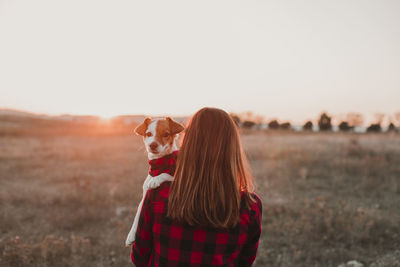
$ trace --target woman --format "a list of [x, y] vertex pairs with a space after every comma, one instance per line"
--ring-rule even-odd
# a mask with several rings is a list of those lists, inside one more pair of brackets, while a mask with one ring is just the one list
[[225, 111], [214, 108], [203, 108], [192, 117], [186, 130], [179, 153], [174, 181], [165, 183], [158, 188], [149, 190], [145, 198], [137, 230], [136, 240], [132, 247], [131, 260], [137, 266], [251, 266], [256, 256], [261, 229], [261, 220], [262, 206], [259, 197], [252, 192], [252, 183], [247, 161], [240, 142], [240, 137], [235, 123]]

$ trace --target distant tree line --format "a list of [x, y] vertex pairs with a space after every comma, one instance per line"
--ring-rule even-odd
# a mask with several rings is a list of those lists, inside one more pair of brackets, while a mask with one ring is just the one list
[[[232, 118], [238, 126], [244, 129], [264, 129], [268, 128], [270, 130], [292, 130], [293, 128], [290, 122], [280, 122], [276, 119], [272, 119], [268, 122], [261, 116], [250, 112], [246, 112], [241, 114], [231, 114]], [[315, 127], [311, 120], [306, 121], [301, 128], [304, 131], [316, 131], [327, 132], [332, 131], [334, 127], [332, 123], [332, 116], [325, 112], [323, 112], [318, 118]], [[337, 130], [343, 132], [351, 132], [356, 131], [357, 128], [361, 128], [364, 123], [363, 115], [359, 113], [348, 113], [345, 118], [342, 118], [337, 126]], [[378, 133], [383, 131], [382, 123], [386, 115], [378, 112], [375, 116], [375, 122], [366, 127], [365, 131], [369, 133]], [[392, 116], [387, 116], [389, 122], [386, 132], [398, 132], [400, 129], [396, 125], [394, 121], [400, 126], [400, 111]]]

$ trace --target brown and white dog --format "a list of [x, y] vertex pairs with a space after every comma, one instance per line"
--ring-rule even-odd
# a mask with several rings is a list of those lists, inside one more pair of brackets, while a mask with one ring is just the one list
[[[143, 138], [148, 155], [149, 163], [154, 160], [163, 158], [173, 154], [176, 156], [176, 152], [178, 148], [175, 140], [178, 134], [184, 130], [183, 126], [169, 117], [164, 118], [166, 119], [160, 118], [156, 119], [146, 118], [143, 123], [135, 128], [135, 133], [144, 137]], [[152, 176], [152, 168], [143, 184], [143, 196], [138, 208], [130, 231], [125, 242], [126, 246], [133, 244], [135, 237], [139, 219], [139, 217], [147, 190], [159, 187], [164, 181], [173, 181], [173, 176], [167, 172], [162, 172], [156, 176]]]

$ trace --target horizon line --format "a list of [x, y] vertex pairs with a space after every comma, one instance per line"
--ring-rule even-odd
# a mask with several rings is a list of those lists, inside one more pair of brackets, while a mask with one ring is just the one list
[[[81, 113], [46, 113], [31, 111], [24, 109], [13, 108], [13, 107], [0, 106], [0, 111], [7, 111], [23, 113], [29, 114], [34, 116], [55, 117], [68, 116], [85, 117], [83, 116], [91, 117], [95, 117], [106, 120], [111, 120], [118, 117], [125, 116], [130, 116], [157, 117], [164, 117], [169, 116], [177, 118], [186, 118], [192, 115], [162, 114], [150, 114], [140, 113], [136, 114], [132, 113], [126, 113], [110, 116], [104, 116], [95, 114]], [[281, 123], [289, 122], [293, 125], [302, 125], [309, 121], [313, 122], [313, 123], [318, 121], [320, 115], [325, 113], [333, 119], [331, 120], [336, 120], [338, 125], [341, 122], [346, 122], [346, 119], [338, 119], [331, 113], [325, 110], [319, 112], [316, 118], [308, 119], [304, 119], [302, 123], [294, 120], [281, 120], [276, 116], [272, 116], [267, 119], [266, 116], [252, 111], [244, 111], [239, 113], [235, 112], [227, 112], [231, 115], [238, 115], [242, 121], [247, 121], [239, 116], [249, 112], [251, 112], [255, 116], [261, 116], [264, 120], [259, 124], [267, 124], [272, 121], [276, 120]], [[367, 127], [369, 125], [379, 123], [376, 119], [366, 123], [364, 122], [359, 126], [363, 126]], [[388, 125], [391, 123], [397, 124], [395, 119], [385, 119], [388, 123], [382, 123], [383, 119], [380, 124], [384, 125]], [[364, 117], [366, 116], [361, 112], [349, 112], [345, 114], [355, 113], [360, 114]], [[386, 118], [390, 114], [377, 112], [376, 114], [384, 114]], [[247, 119], [250, 121], [255, 121], [251, 119]], [[398, 122], [400, 126], [400, 121], [398, 121]], [[333, 122], [332, 125], [336, 125]]]

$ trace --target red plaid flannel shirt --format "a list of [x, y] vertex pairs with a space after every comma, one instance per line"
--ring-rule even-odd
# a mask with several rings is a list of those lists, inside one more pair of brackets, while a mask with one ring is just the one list
[[132, 247], [131, 258], [132, 262], [137, 266], [165, 266], [169, 267], [178, 266], [251, 266], [255, 259], [261, 232], [261, 227], [262, 205], [258, 195], [252, 194], [256, 200], [250, 209], [246, 208], [243, 200], [241, 204], [241, 213], [240, 222], [235, 228], [224, 230], [220, 230], [209, 228], [192, 227], [187, 225], [174, 222], [166, 217], [169, 192], [170, 182], [165, 182], [158, 188], [150, 190], [146, 194], [139, 220], [135, 241]]
[[176, 167], [176, 162], [178, 154], [178, 151], [173, 151], [172, 153], [165, 156], [161, 158], [150, 160], [148, 162], [150, 166], [149, 173], [152, 177], [158, 176], [162, 173], [166, 173], [171, 175], [172, 176], [174, 175]]

